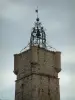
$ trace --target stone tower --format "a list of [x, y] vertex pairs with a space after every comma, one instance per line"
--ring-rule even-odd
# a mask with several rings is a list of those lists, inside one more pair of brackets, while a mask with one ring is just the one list
[[16, 74], [17, 78], [15, 86], [15, 100], [60, 100], [60, 94], [59, 81], [58, 74], [61, 70], [61, 65], [60, 61], [61, 62], [60, 58], [61, 53], [58, 51], [52, 51], [47, 49], [46, 42], [46, 35], [44, 29], [39, 21], [38, 14], [38, 10], [36, 10], [37, 14], [37, 17], [35, 25], [33, 29], [32, 28], [31, 36], [30, 40], [29, 49], [22, 52], [18, 54], [15, 54], [14, 57], [14, 73]]

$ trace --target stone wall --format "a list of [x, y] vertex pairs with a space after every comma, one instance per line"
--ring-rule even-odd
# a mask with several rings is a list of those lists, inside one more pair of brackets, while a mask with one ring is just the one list
[[[32, 48], [26, 51], [19, 54], [14, 55], [14, 72], [17, 76], [16, 84], [15, 89], [15, 100], [60, 100], [59, 82], [58, 76], [58, 72], [61, 70], [60, 63], [60, 52], [55, 52], [46, 50], [42, 48], [35, 47], [33, 46]], [[60, 70], [56, 70], [59, 69], [60, 69]], [[16, 72], [17, 69], [17, 74]]]

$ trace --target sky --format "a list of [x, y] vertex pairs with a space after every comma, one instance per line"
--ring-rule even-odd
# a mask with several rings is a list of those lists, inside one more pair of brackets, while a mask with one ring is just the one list
[[44, 26], [47, 37], [47, 40], [48, 44], [52, 46], [58, 50], [61, 51], [61, 67], [62, 69], [60, 73], [59, 72], [60, 84], [60, 96], [61, 100], [75, 100], [75, 58], [74, 60], [75, 52], [75, 10], [75, 0], [0, 0], [0, 99], [7, 100], [14, 100], [15, 94], [15, 83], [16, 77], [13, 72], [14, 68], [14, 56], [12, 56], [16, 53], [19, 53], [29, 42], [31, 31], [35, 21], [36, 17], [35, 9], [36, 9], [38, 5], [39, 11], [39, 17], [42, 24]]

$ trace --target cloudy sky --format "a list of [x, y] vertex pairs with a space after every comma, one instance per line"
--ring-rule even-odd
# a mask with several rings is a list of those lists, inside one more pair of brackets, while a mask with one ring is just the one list
[[34, 24], [36, 17], [35, 9], [36, 9], [38, 5], [39, 8], [39, 16], [42, 23], [46, 30], [47, 40], [48, 44], [54, 47], [62, 52], [61, 59], [61, 64], [62, 70], [59, 74], [60, 80], [60, 90], [61, 100], [75, 100], [75, 57], [74, 59], [75, 53], [75, 11], [75, 0], [0, 0], [0, 99], [7, 100], [14, 100], [15, 88], [15, 81], [16, 77], [13, 73], [14, 65], [14, 61], [13, 54], [20, 52], [21, 48], [22, 49], [28, 44], [31, 32], [31, 30]]

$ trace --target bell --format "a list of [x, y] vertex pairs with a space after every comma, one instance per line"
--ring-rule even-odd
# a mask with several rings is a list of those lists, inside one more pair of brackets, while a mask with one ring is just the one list
[[41, 36], [39, 29], [37, 29], [37, 33], [36, 36], [39, 37]]

